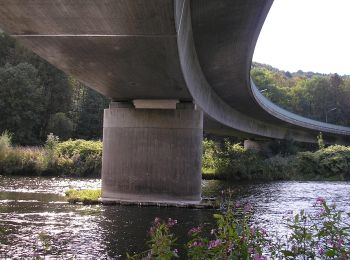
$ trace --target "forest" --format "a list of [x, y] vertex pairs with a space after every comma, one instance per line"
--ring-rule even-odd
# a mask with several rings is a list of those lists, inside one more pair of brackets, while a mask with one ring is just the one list
[[265, 64], [253, 63], [251, 73], [252, 78], [257, 86], [264, 95], [273, 102], [287, 110], [306, 117], [320, 121], [346, 126], [350, 126], [350, 76], [347, 75], [341, 76], [337, 74], [323, 74], [311, 72], [304, 72], [300, 70], [294, 73], [282, 71]]
[[[65, 74], [19, 44], [14, 40], [4, 33], [0, 33], [0, 133], [7, 131], [12, 134], [12, 140], [14, 144], [30, 146], [43, 144], [51, 132], [61, 140], [76, 139], [97, 140], [102, 138], [102, 131], [103, 109], [108, 106], [109, 100], [98, 93], [86, 87], [75, 79]], [[323, 74], [299, 71], [294, 73], [282, 71], [268, 65], [253, 63], [251, 73], [253, 79], [264, 95], [272, 101], [286, 109], [309, 118], [341, 125], [350, 125], [350, 76], [341, 76], [337, 74]]]
[[109, 100], [96, 92], [86, 87], [73, 78], [66, 75], [62, 72], [19, 44], [14, 40], [2, 32], [0, 35], [0, 109], [1, 113], [0, 122], [0, 133], [7, 131], [12, 134], [12, 139], [15, 144], [26, 145], [38, 145], [44, 143], [49, 133], [53, 133], [62, 140], [66, 140], [70, 138], [91, 139], [100, 139], [102, 136], [102, 129], [103, 109], [108, 106]]

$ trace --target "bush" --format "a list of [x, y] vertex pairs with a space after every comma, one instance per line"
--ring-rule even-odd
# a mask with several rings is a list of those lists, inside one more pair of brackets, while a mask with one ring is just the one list
[[78, 156], [83, 159], [91, 155], [102, 155], [102, 142], [100, 141], [87, 141], [85, 140], [80, 139], [76, 140], [69, 140], [58, 144], [55, 149], [57, 153], [59, 156], [68, 157], [73, 158], [71, 157]]
[[[350, 147], [335, 145], [320, 149], [315, 152], [300, 152], [295, 155], [291, 155], [283, 156], [279, 154], [269, 158], [265, 158], [257, 153], [247, 150], [241, 144], [233, 144], [226, 140], [222, 146], [212, 141], [204, 140], [203, 165], [203, 178], [211, 178], [241, 180], [288, 180], [292, 179], [297, 180], [350, 180]], [[206, 174], [209, 168], [211, 174]]]
[[20, 147], [11, 147], [8, 134], [0, 135], [0, 174], [9, 175], [29, 175], [49, 175], [68, 176], [83, 177], [100, 176], [102, 161], [102, 141], [97, 141], [71, 140], [64, 142], [59, 142], [59, 138], [50, 133], [44, 147], [40, 148]]
[[222, 148], [218, 150], [215, 154], [215, 159], [214, 164], [216, 173], [221, 177], [219, 178], [240, 180], [245, 179], [251, 179], [255, 176], [262, 174], [263, 168], [262, 170], [263, 159], [260, 155], [251, 151], [247, 150], [240, 144], [233, 144], [226, 140]]
[[203, 142], [203, 151], [202, 162], [203, 172], [211, 172], [215, 171], [215, 159], [216, 155], [218, 152], [218, 145], [214, 141], [206, 139], [204, 139]]
[[66, 175], [76, 176], [81, 177], [94, 176], [99, 177], [101, 173], [102, 161], [102, 141], [70, 140], [60, 143], [55, 147], [55, 151], [58, 157], [58, 166], [61, 172], [65, 172]]

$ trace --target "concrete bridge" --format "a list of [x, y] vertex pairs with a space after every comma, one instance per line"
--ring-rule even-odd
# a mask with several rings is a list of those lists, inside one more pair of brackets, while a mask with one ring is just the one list
[[208, 132], [242, 136], [259, 140], [292, 138], [304, 142], [315, 142], [318, 133], [322, 131], [326, 142], [349, 143], [350, 128], [310, 120], [286, 111], [268, 101], [257, 89], [250, 78], [251, 61], [258, 35], [273, 1], [269, 0], [59, 0], [0, 0], [0, 27], [24, 45], [52, 64], [99, 92], [113, 100], [104, 115], [104, 141], [102, 180], [103, 200], [152, 201], [172, 201], [199, 202], [201, 193], [201, 145], [203, 128]]

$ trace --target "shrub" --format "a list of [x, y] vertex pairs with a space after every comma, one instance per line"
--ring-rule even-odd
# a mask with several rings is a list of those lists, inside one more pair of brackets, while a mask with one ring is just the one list
[[68, 175], [84, 177], [89, 176], [100, 176], [101, 169], [102, 165], [102, 141], [70, 140], [60, 143], [55, 147], [55, 151], [58, 157], [58, 166], [61, 172], [66, 172], [64, 173]]
[[0, 138], [0, 174], [9, 175], [15, 174], [34, 175], [51, 175], [84, 177], [93, 176], [99, 177], [100, 175], [102, 162], [102, 142], [98, 141], [71, 140], [64, 142], [59, 142], [59, 138], [50, 133], [44, 147], [40, 148], [20, 147], [10, 147], [7, 134]]
[[84, 159], [90, 155], [102, 155], [102, 142], [100, 141], [88, 141], [80, 139], [76, 140], [69, 140], [64, 142], [58, 143], [56, 147], [55, 148], [56, 151], [59, 156], [67, 157], [71, 158], [75, 156], [79, 156], [80, 158]]
[[288, 179], [288, 180], [296, 178], [298, 173], [296, 172], [295, 167], [295, 156], [284, 157], [280, 155], [276, 155], [276, 156], [266, 159], [263, 162], [263, 173], [264, 174], [255, 176], [256, 179], [259, 179], [259, 176], [261, 179], [270, 180], [283, 180]]
[[45, 143], [45, 151], [44, 162], [48, 171], [51, 171], [52, 168], [54, 168], [57, 162], [57, 155], [55, 151], [56, 147], [57, 146], [59, 142], [59, 138], [51, 133], [47, 136], [47, 139]]
[[203, 172], [211, 172], [215, 170], [215, 157], [218, 151], [218, 146], [214, 141], [206, 139], [204, 139], [203, 142], [203, 151], [202, 162]]
[[219, 176], [223, 178], [242, 179], [251, 179], [254, 175], [262, 174], [262, 159], [260, 155], [251, 151], [247, 150], [240, 144], [233, 144], [226, 140], [224, 144], [223, 148], [216, 153], [215, 164], [216, 172]]
[[153, 223], [152, 227], [150, 228], [149, 235], [150, 235], [149, 248], [147, 251], [132, 256], [127, 253], [127, 258], [131, 260], [142, 259], [167, 260], [170, 260], [178, 257], [177, 250], [178, 249], [174, 249], [174, 244], [176, 240], [173, 235], [170, 231], [173, 226], [178, 222], [170, 218], [166, 221], [156, 218]]

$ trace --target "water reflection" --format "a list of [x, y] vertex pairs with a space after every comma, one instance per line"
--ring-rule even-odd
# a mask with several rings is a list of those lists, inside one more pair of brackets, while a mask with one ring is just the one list
[[[182, 239], [177, 241], [180, 245], [186, 242], [187, 232], [191, 227], [201, 224], [212, 226], [214, 210], [208, 210], [148, 207], [144, 208], [133, 206], [92, 206], [72, 205], [65, 203], [62, 194], [68, 187], [85, 188], [96, 188], [100, 186], [100, 181], [91, 179], [81, 180], [61, 178], [36, 178], [0, 177], [0, 259], [6, 255], [13, 258], [27, 257], [33, 257], [37, 254], [54, 257], [59, 255], [66, 257], [74, 256], [79, 259], [94, 258], [125, 258], [125, 252], [139, 252], [145, 249], [145, 243], [147, 239], [147, 231], [155, 217], [178, 219], [179, 224], [175, 229], [176, 235]], [[252, 184], [235, 184], [216, 181], [203, 181], [203, 193], [207, 196], [212, 196], [220, 193], [222, 189], [230, 188], [235, 191], [234, 196], [237, 201], [253, 203], [255, 209], [253, 217], [270, 230], [277, 230], [283, 233], [284, 221], [283, 217], [291, 210], [296, 212], [303, 208], [309, 211], [314, 210], [312, 206], [317, 197], [324, 197], [330, 202], [335, 202], [339, 208], [350, 211], [350, 204], [348, 200], [350, 193], [350, 183], [344, 182], [283, 182]], [[51, 246], [48, 252], [43, 251], [43, 244], [39, 236], [43, 234], [49, 237]], [[2, 229], [6, 229], [6, 234], [3, 234]]]

